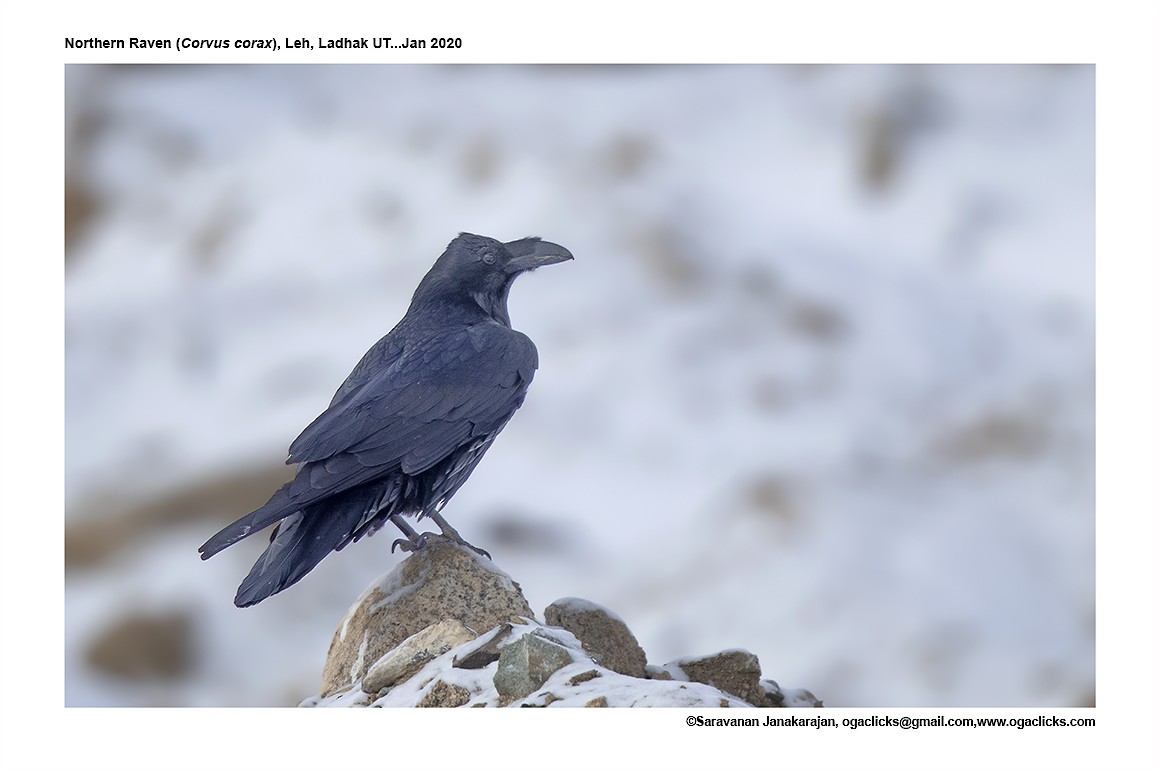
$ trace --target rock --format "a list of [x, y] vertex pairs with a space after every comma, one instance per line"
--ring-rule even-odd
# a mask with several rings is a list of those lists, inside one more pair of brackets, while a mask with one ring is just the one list
[[457, 655], [452, 662], [453, 667], [464, 669], [481, 669], [500, 658], [500, 647], [512, 630], [512, 623], [505, 623], [479, 638], [479, 645], [470, 649], [465, 653]]
[[[564, 629], [544, 626], [531, 618], [522, 623], [500, 626], [441, 655], [407, 679], [371, 696], [360, 685], [328, 696], [306, 699], [301, 706], [336, 707], [415, 707], [419, 706], [524, 707], [621, 707], [742, 708], [756, 705], [713, 685], [691, 680], [676, 662], [663, 668], [649, 667], [650, 678], [634, 678], [593, 663], [577, 637]], [[743, 651], [730, 651], [723, 654], [680, 661], [696, 676], [709, 674], [726, 682], [745, 670], [749, 655]], [[818, 703], [802, 691], [781, 690], [773, 680], [753, 681], [761, 696], [751, 696], [759, 706], [773, 706], [780, 694], [786, 706], [814, 706]], [[494, 668], [490, 664], [480, 668], [452, 667], [452, 661], [470, 661], [480, 650], [497, 648], [500, 657]]]
[[441, 680], [436, 680], [435, 682], [423, 697], [415, 706], [422, 708], [434, 707], [443, 708], [450, 708], [462, 706], [470, 700], [472, 694], [468, 689], [461, 686], [447, 683]]
[[436, 539], [426, 548], [405, 558], [395, 570], [374, 583], [350, 609], [332, 640], [320, 695], [300, 701], [303, 707], [676, 707], [680, 708], [813, 707], [822, 705], [809, 691], [783, 689], [773, 680], [762, 680], [758, 657], [741, 649], [674, 661], [663, 666], [647, 665], [643, 651], [627, 626], [611, 612], [588, 601], [565, 597], [544, 610], [548, 625], [536, 621], [518, 585], [484, 558], [454, 544]]
[[601, 676], [599, 671], [593, 669], [574, 676], [568, 680], [568, 686], [574, 686]]
[[761, 673], [758, 657], [749, 652], [738, 648], [703, 657], [681, 659], [666, 665], [666, 669], [675, 666], [685, 673], [690, 681], [707, 684], [734, 695], [750, 704], [764, 706], [767, 698], [765, 689], [760, 685]]
[[380, 691], [410, 677], [427, 663], [438, 656], [473, 639], [476, 635], [460, 621], [453, 619], [446, 619], [430, 626], [413, 635], [383, 656], [370, 667], [363, 680], [362, 689], [369, 694], [376, 694]]
[[823, 702], [815, 697], [810, 691], [803, 689], [787, 689], [783, 691], [776, 681], [766, 679], [760, 681], [759, 685], [763, 692], [763, 701], [754, 706], [770, 707], [819, 708], [824, 707]]
[[672, 680], [673, 676], [672, 673], [659, 666], [654, 665], [646, 665], [645, 672], [645, 677], [649, 679], [658, 680]]
[[122, 617], [100, 634], [87, 650], [86, 658], [89, 665], [103, 672], [129, 680], [176, 679], [192, 672], [194, 656], [192, 643], [193, 622], [190, 616], [183, 612], [156, 614], [135, 613]]
[[465, 548], [452, 543], [435, 541], [426, 548], [410, 555], [392, 571], [370, 587], [350, 609], [334, 635], [323, 672], [321, 694], [324, 698], [355, 686], [364, 676], [368, 667], [409, 637], [445, 619], [454, 619], [475, 632], [491, 629], [518, 617], [532, 618], [533, 614], [518, 585], [486, 559]]
[[507, 704], [527, 696], [537, 689], [555, 672], [574, 661], [572, 653], [565, 647], [535, 634], [525, 634], [501, 650], [498, 667], [493, 679], [501, 704]]
[[545, 609], [544, 616], [547, 625], [563, 628], [574, 634], [582, 643], [585, 650], [601, 665], [621, 674], [641, 678], [645, 677], [646, 655], [625, 623], [610, 611], [594, 603], [577, 598], [564, 598], [554, 602]]
[[785, 697], [776, 681], [766, 679], [759, 681], [759, 686], [762, 691], [762, 695], [759, 702], [754, 706], [771, 707], [785, 707]]

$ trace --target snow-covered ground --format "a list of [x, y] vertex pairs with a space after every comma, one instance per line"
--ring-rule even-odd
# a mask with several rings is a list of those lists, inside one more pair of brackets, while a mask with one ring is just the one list
[[[459, 230], [510, 239], [533, 233], [569, 247], [577, 260], [521, 278], [511, 294], [512, 323], [537, 341], [542, 365], [526, 403], [445, 513], [467, 539], [488, 549], [538, 611], [560, 596], [583, 596], [615, 610], [634, 629], [652, 664], [738, 646], [757, 653], [768, 677], [808, 688], [828, 705], [1081, 705], [1094, 701], [1094, 69], [1089, 67], [68, 67], [69, 184], [91, 208], [70, 237], [66, 284], [66, 489], [69, 533], [117, 532], [123, 544], [67, 571], [67, 704], [294, 704], [314, 692], [333, 628], [366, 585], [400, 559], [382, 534], [332, 556], [297, 586], [251, 610], [235, 610], [230, 599], [262, 544], [246, 542], [203, 564], [195, 549], [222, 524], [262, 504], [275, 486], [243, 484], [276, 468], [291, 440], [322, 408], [365, 349], [395, 324], [423, 272]], [[87, 664], [94, 642], [126, 615], [181, 615], [190, 644], [170, 678], [119, 678]]]

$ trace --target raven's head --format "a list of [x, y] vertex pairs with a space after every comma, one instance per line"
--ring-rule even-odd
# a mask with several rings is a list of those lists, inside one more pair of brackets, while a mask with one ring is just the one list
[[473, 302], [502, 323], [510, 324], [506, 307], [507, 295], [516, 276], [540, 267], [573, 259], [571, 253], [562, 246], [532, 236], [505, 243], [488, 237], [467, 233], [462, 233], [451, 242], [419, 285], [412, 302], [443, 300]]

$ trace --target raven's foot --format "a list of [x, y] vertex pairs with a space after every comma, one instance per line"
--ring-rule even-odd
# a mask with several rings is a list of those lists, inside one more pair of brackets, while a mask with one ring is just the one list
[[391, 548], [391, 553], [394, 553], [395, 549], [399, 548], [408, 553], [417, 551], [426, 545], [426, 537], [431, 534], [426, 533], [421, 535], [404, 520], [402, 516], [398, 514], [394, 514], [389, 517], [390, 521], [403, 533], [405, 537], [394, 541]]
[[485, 557], [490, 560], [492, 559], [490, 553], [473, 545], [468, 542], [436, 511], [426, 512], [425, 516], [430, 518], [440, 527], [443, 537], [450, 541], [465, 547]]
[[397, 539], [393, 543], [391, 549], [392, 554], [398, 548], [407, 553], [412, 553], [420, 551], [428, 547], [431, 543], [446, 540], [445, 537], [439, 534], [429, 532], [425, 532], [420, 534], [416, 533], [414, 537]]
[[490, 559], [490, 553], [476, 547], [462, 539], [443, 534], [427, 532], [417, 535], [415, 539], [403, 538], [396, 539], [393, 543], [391, 549], [392, 554], [397, 549], [407, 553], [412, 553], [420, 551], [436, 543], [454, 543], [468, 548]]
[[478, 554], [487, 558], [488, 560], [492, 560], [490, 553], [485, 550], [475, 546], [463, 539], [449, 538], [447, 539]]
[[394, 541], [391, 548], [392, 554], [396, 548], [408, 553], [413, 553], [427, 547], [431, 542], [452, 542], [470, 549], [476, 553], [491, 559], [490, 553], [469, 543], [437, 512], [432, 512], [425, 515], [431, 518], [441, 529], [441, 534], [426, 532], [420, 534], [405, 521], [401, 515], [396, 514], [389, 517], [390, 521], [398, 527], [405, 537]]
[[399, 538], [392, 543], [391, 552], [393, 554], [397, 548], [406, 553], [412, 553], [420, 550], [426, 545], [425, 538], [418, 543], [407, 538]]

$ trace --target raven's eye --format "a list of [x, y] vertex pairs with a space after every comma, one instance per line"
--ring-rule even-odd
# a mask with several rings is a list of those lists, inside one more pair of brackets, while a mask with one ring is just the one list
[[482, 254], [481, 259], [485, 264], [489, 265], [493, 265], [496, 261], [496, 255], [492, 252], [489, 251]]

